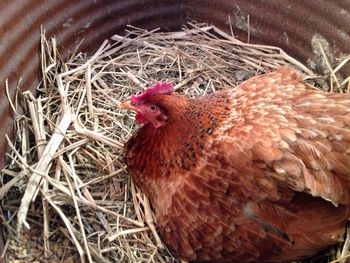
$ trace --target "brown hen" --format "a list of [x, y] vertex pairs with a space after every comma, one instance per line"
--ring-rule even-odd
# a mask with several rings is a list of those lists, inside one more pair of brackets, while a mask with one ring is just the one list
[[158, 227], [163, 240], [170, 250], [181, 259], [193, 261], [230, 262], [276, 262], [309, 257], [342, 239], [349, 214], [350, 194], [350, 94], [325, 93], [314, 89], [304, 82], [296, 72], [284, 66], [277, 71], [252, 78], [233, 89], [228, 89], [196, 99], [192, 99], [174, 94], [170, 83], [158, 83], [138, 96], [134, 96], [123, 107], [137, 111], [136, 120], [144, 124], [127, 143], [125, 149], [127, 166], [135, 182], [148, 195], [154, 210]]

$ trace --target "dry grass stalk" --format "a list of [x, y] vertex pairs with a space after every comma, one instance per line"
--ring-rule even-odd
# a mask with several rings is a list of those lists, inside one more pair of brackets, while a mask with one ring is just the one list
[[[15, 247], [26, 233], [25, 229], [19, 232], [23, 223], [28, 229], [31, 223], [39, 227], [36, 234], [42, 236], [35, 239], [37, 246], [32, 254], [38, 260], [56, 262], [71, 262], [75, 260], [94, 262], [174, 262], [175, 260], [166, 249], [157, 233], [151, 207], [148, 200], [133, 183], [126, 173], [123, 158], [123, 146], [136, 128], [133, 121], [134, 113], [127, 113], [119, 108], [120, 103], [155, 82], [165, 80], [172, 82], [178, 92], [194, 97], [213, 92], [225, 85], [234, 86], [255, 75], [276, 69], [282, 65], [288, 65], [300, 70], [309, 81], [315, 82], [319, 79], [309, 69], [277, 47], [243, 43], [214, 26], [191, 23], [181, 31], [164, 33], [129, 27], [125, 36], [116, 35], [105, 41], [92, 57], [76, 52], [68, 61], [63, 61], [56, 47], [55, 39], [47, 40], [42, 32], [41, 47], [42, 81], [37, 90], [37, 98], [29, 92], [24, 93], [24, 115], [20, 114], [19, 103], [10, 101], [16, 120], [16, 134], [14, 142], [9, 141], [8, 163], [2, 174], [3, 185], [0, 189], [2, 200], [2, 220], [6, 228], [11, 259], [22, 257], [27, 257], [16, 251]], [[338, 90], [347, 91], [350, 77], [342, 82], [335, 79], [335, 74], [350, 60], [348, 56], [330, 73], [331, 85], [335, 82]]]
[[28, 223], [26, 220], [27, 213], [29, 206], [32, 201], [34, 194], [41, 179], [43, 174], [47, 173], [51, 166], [50, 164], [56, 151], [63, 140], [66, 132], [72, 120], [72, 116], [71, 111], [67, 110], [63, 112], [62, 120], [55, 130], [51, 138], [41, 156], [31, 176], [27, 185], [27, 189], [21, 201], [21, 205], [18, 212], [18, 222], [17, 231], [20, 232], [23, 223], [28, 229], [30, 228]]

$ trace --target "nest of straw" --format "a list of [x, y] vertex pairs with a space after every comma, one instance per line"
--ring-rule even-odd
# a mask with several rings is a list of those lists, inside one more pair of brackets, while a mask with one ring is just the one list
[[[274, 47], [243, 43], [215, 27], [202, 24], [191, 23], [178, 32], [163, 33], [158, 30], [148, 31], [129, 26], [124, 36], [116, 35], [105, 41], [92, 56], [76, 52], [65, 62], [61, 57], [54, 38], [47, 40], [43, 32], [41, 38], [41, 54], [42, 80], [34, 96], [29, 90], [17, 95], [11, 102], [15, 123], [15, 139], [7, 138], [10, 150], [7, 155], [7, 164], [1, 175], [2, 185], [0, 189], [1, 203], [1, 220], [5, 228], [7, 242], [3, 256], [14, 262], [46, 261], [53, 262], [73, 262], [77, 260], [93, 262], [176, 262], [167, 250], [157, 233], [151, 207], [147, 198], [133, 183], [127, 172], [123, 157], [123, 146], [137, 127], [133, 120], [134, 116], [120, 109], [119, 105], [133, 94], [138, 93], [157, 81], [166, 80], [174, 84], [177, 91], [193, 97], [205, 95], [225, 86], [233, 87], [252, 76], [274, 70], [283, 65], [296, 68], [312, 83], [327, 82], [332, 90], [348, 91], [348, 80], [337, 79], [337, 72], [340, 68], [330, 68], [326, 77], [320, 77], [278, 48]], [[348, 57], [342, 61], [341, 65], [348, 61]]]

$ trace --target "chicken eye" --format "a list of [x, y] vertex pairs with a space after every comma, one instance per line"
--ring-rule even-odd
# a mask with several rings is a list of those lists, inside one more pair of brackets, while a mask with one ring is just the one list
[[155, 105], [150, 105], [149, 108], [151, 111], [154, 111], [158, 109], [159, 108]]

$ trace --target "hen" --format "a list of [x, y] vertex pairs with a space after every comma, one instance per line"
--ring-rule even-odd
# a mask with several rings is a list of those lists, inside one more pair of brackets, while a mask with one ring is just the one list
[[192, 261], [231, 262], [277, 262], [308, 257], [343, 239], [345, 225], [349, 216], [350, 192], [350, 94], [325, 93], [314, 89], [304, 82], [294, 70], [282, 66], [278, 71], [255, 77], [232, 89], [228, 89], [195, 99], [173, 94], [173, 87], [168, 83], [158, 83], [140, 95], [132, 97], [129, 102], [124, 102], [123, 107], [136, 111], [136, 121], [144, 124], [127, 143], [125, 147], [126, 162], [134, 180], [150, 199], [162, 239], [171, 251], [181, 259]]

